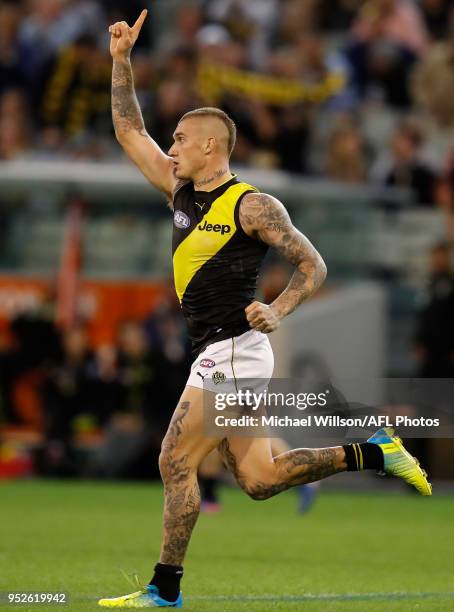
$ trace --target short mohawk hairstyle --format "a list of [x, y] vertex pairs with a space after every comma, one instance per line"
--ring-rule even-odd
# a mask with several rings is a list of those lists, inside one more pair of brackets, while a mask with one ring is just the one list
[[236, 126], [234, 122], [223, 110], [213, 107], [203, 107], [195, 109], [184, 114], [180, 119], [180, 121], [192, 117], [199, 117], [208, 116], [220, 119], [226, 127], [228, 131], [228, 141], [227, 145], [229, 158], [234, 149], [236, 141]]

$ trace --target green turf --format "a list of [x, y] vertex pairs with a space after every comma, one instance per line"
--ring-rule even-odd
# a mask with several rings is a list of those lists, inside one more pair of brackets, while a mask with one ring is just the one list
[[[454, 497], [421, 498], [415, 495], [322, 493], [311, 515], [301, 516], [296, 513], [295, 492], [288, 492], [266, 502], [253, 502], [237, 490], [225, 490], [223, 494], [224, 508], [221, 514], [200, 517], [185, 565], [184, 591], [187, 611], [246, 611], [291, 610], [361, 612], [367, 611], [454, 610]], [[124, 594], [132, 590], [121, 575], [120, 568], [129, 573], [136, 571], [145, 582], [158, 556], [162, 494], [160, 486], [143, 484], [31, 482], [0, 484], [0, 591], [68, 591], [71, 598], [70, 606], [14, 606], [21, 610], [96, 610], [95, 602], [98, 597]]]

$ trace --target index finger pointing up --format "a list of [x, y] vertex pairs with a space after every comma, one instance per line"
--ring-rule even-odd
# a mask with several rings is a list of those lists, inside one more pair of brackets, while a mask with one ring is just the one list
[[141, 29], [146, 17], [148, 12], [147, 9], [143, 9], [137, 20], [131, 29], [137, 34], [139, 33]]

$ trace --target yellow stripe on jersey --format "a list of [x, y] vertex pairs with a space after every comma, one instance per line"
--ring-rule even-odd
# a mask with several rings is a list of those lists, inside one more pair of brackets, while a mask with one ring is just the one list
[[217, 254], [234, 235], [237, 230], [234, 217], [235, 206], [241, 196], [248, 191], [258, 191], [254, 186], [240, 182], [232, 185], [218, 198], [212, 204], [209, 210], [202, 219], [186, 238], [180, 243], [173, 255], [173, 262], [175, 286], [178, 297], [181, 303], [187, 287], [191, 280], [205, 263]]

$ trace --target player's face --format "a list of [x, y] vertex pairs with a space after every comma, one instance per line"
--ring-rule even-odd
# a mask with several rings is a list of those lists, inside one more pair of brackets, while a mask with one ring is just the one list
[[169, 151], [169, 155], [172, 157], [174, 165], [174, 175], [180, 179], [192, 179], [207, 163], [207, 157], [205, 151], [205, 143], [203, 137], [199, 119], [188, 119], [179, 123], [174, 133], [174, 143]]

